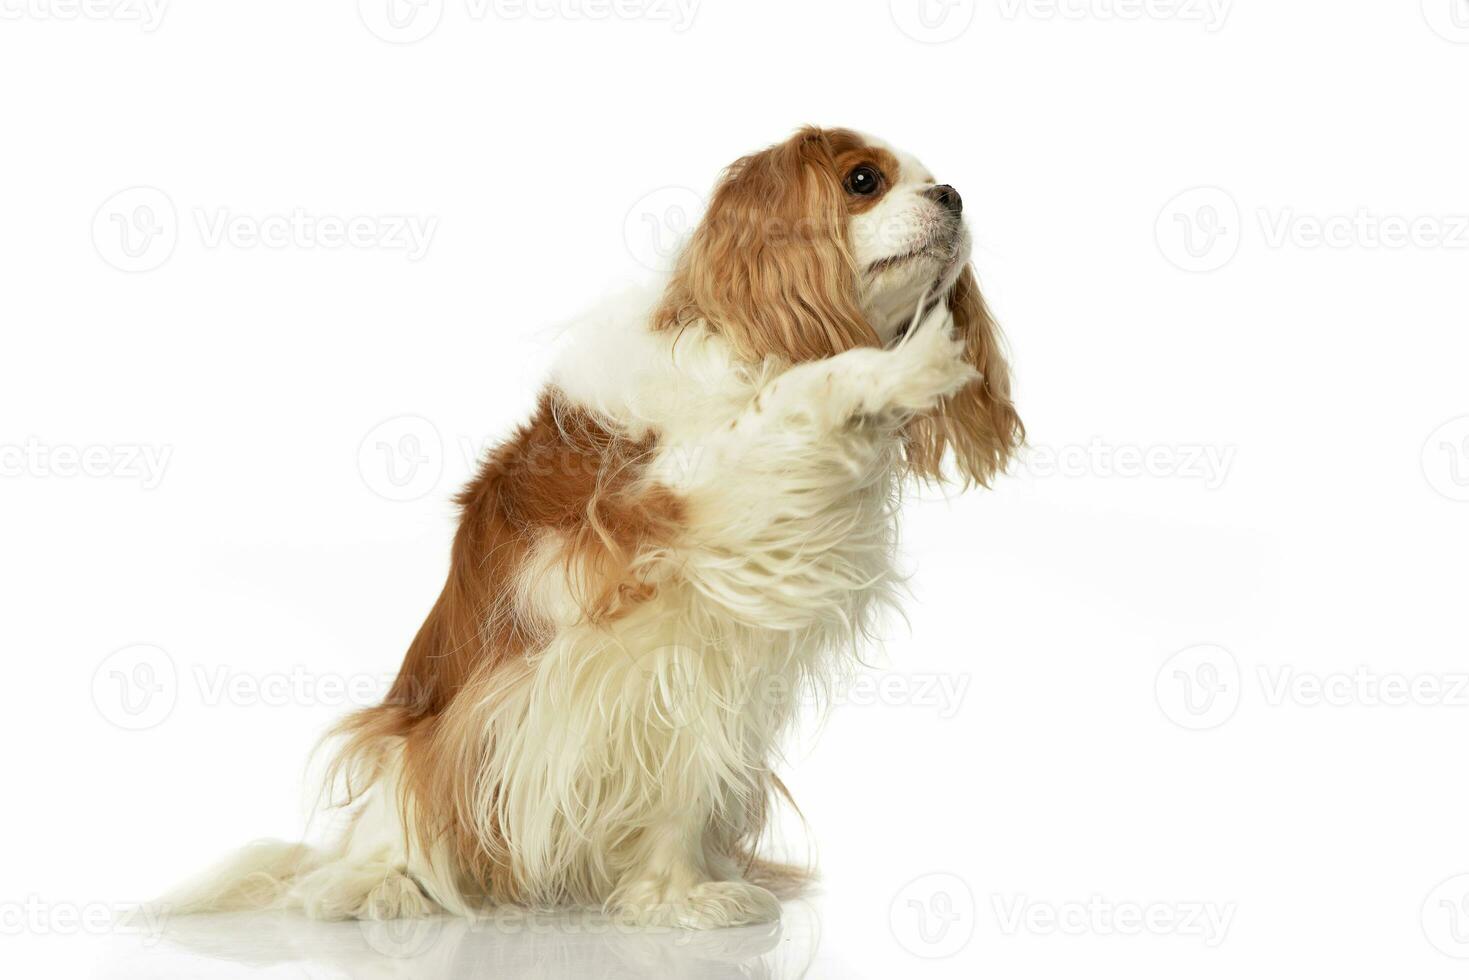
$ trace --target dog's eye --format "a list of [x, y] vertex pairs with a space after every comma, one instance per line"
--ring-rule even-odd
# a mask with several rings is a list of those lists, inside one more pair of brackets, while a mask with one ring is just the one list
[[869, 196], [877, 192], [881, 186], [882, 180], [881, 174], [872, 167], [864, 165], [855, 168], [848, 175], [845, 182], [846, 190], [852, 194], [862, 196]]

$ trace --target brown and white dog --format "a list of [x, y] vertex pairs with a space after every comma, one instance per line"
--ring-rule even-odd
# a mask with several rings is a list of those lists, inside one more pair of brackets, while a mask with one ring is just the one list
[[446, 586], [409, 649], [389, 698], [339, 725], [332, 781], [352, 807], [344, 832], [325, 849], [276, 843], [254, 844], [174, 898], [187, 911], [289, 906], [322, 918], [389, 918], [444, 910], [469, 916], [497, 904], [598, 906], [643, 923], [708, 929], [778, 917], [774, 888], [784, 869], [754, 857], [774, 797], [784, 790], [772, 767], [801, 690], [834, 677], [894, 598], [897, 491], [906, 477], [940, 479], [947, 456], [962, 483], [988, 485], [1023, 439], [998, 334], [976, 286], [960, 196], [907, 154], [850, 130], [808, 128], [729, 167], [670, 279], [656, 296], [613, 304], [577, 326], [531, 419], [490, 454], [458, 499], [462, 511]]

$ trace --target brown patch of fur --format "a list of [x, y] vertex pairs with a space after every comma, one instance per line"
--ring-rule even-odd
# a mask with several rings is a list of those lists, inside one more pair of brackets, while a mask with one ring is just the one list
[[560, 542], [566, 576], [583, 617], [591, 623], [607, 623], [653, 595], [655, 587], [639, 572], [638, 557], [670, 540], [682, 521], [681, 502], [669, 492], [643, 481], [643, 465], [656, 447], [656, 437], [629, 439], [614, 432], [585, 410], [565, 405], [554, 390], [544, 393], [532, 420], [488, 456], [476, 477], [456, 498], [462, 514], [453, 545], [447, 584], [411, 644], [386, 702], [350, 716], [331, 733], [343, 739], [329, 779], [345, 781], [345, 805], [379, 777], [388, 747], [402, 743], [407, 779], [402, 788], [426, 848], [445, 836], [458, 865], [477, 885], [502, 896], [513, 895], [513, 880], [503, 853], [484, 855], [474, 815], [463, 810], [478, 771], [450, 717], [456, 696], [471, 687], [475, 697], [492, 694], [524, 670], [524, 656], [545, 638], [547, 628], [523, 603], [516, 580], [537, 542], [550, 533]]

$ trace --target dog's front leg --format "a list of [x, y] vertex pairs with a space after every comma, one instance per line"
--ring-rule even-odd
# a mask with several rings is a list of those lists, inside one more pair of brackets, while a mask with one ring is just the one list
[[[942, 306], [893, 349], [864, 348], [792, 367], [763, 385], [740, 414], [698, 443], [679, 447], [691, 464], [676, 485], [686, 505], [687, 531], [675, 564], [689, 589], [678, 621], [700, 660], [684, 725], [659, 751], [666, 769], [657, 789], [649, 788], [632, 851], [607, 906], [640, 922], [688, 927], [718, 927], [765, 920], [780, 914], [774, 894], [740, 878], [737, 841], [758, 839], [765, 808], [753, 804], [770, 792], [769, 759], [814, 659], [865, 626], [870, 610], [896, 575], [892, 567], [892, 484], [905, 423], [974, 379]], [[672, 668], [660, 675], [655, 691], [677, 686]]]
[[709, 815], [696, 805], [669, 806], [650, 816], [648, 826], [637, 842], [635, 869], [625, 876], [607, 902], [608, 910], [637, 924], [697, 929], [721, 928], [774, 920], [780, 916], [780, 901], [767, 889], [740, 879], [737, 868], [727, 856], [710, 853], [705, 849]]
[[931, 409], [975, 379], [946, 306], [940, 305], [892, 349], [862, 348], [794, 366], [765, 384], [737, 418], [694, 450], [685, 496], [689, 503], [690, 547], [685, 568], [690, 582], [713, 604], [753, 629], [799, 632], [815, 628], [849, 630], [861, 619], [864, 605], [891, 579], [893, 484], [901, 449], [900, 432], [914, 415]]

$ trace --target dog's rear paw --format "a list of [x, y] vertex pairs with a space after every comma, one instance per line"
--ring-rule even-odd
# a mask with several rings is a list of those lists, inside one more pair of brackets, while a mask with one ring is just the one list
[[777, 920], [781, 913], [780, 903], [774, 894], [764, 888], [742, 881], [713, 881], [700, 884], [691, 889], [682, 907], [676, 924], [693, 929], [721, 928]]
[[382, 920], [423, 917], [438, 912], [438, 906], [426, 896], [415, 881], [401, 869], [382, 865], [359, 866], [335, 864], [321, 868], [300, 880], [293, 890], [294, 897], [308, 917], [326, 920], [357, 919]]
[[416, 882], [404, 872], [392, 871], [365, 896], [358, 918], [378, 920], [425, 917], [438, 911], [437, 906], [426, 897]]
[[683, 894], [657, 894], [655, 889], [630, 889], [616, 904], [613, 910], [639, 925], [697, 929], [716, 929], [778, 920], [781, 913], [780, 901], [768, 890], [744, 881], [709, 881], [694, 886]]

